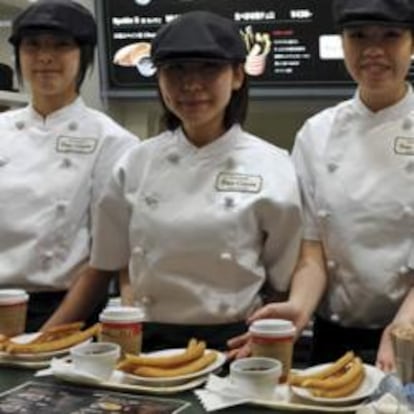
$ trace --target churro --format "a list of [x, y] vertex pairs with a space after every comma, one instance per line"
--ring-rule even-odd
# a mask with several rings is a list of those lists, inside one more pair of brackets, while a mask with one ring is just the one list
[[206, 346], [204, 341], [197, 342], [195, 339], [191, 339], [188, 344], [187, 348], [182, 352], [176, 354], [165, 356], [137, 356], [130, 354], [126, 354], [126, 361], [127, 361], [136, 365], [142, 365], [155, 367], [160, 368], [171, 368], [188, 363], [201, 357], [204, 353]]
[[316, 397], [331, 398], [338, 398], [348, 396], [358, 389], [365, 377], [365, 369], [361, 359], [355, 356], [353, 352], [347, 352], [346, 354], [333, 363], [322, 369], [312, 374], [306, 375], [291, 375], [289, 382], [292, 385], [307, 388], [312, 395]]
[[206, 351], [206, 343], [203, 341], [198, 341], [194, 338], [189, 341], [185, 350], [180, 351], [167, 355], [157, 355], [139, 356], [127, 354], [124, 360], [118, 364], [117, 369], [140, 376], [146, 377], [167, 378], [175, 377], [183, 375], [195, 373], [205, 368], [213, 363], [217, 359], [218, 355], [216, 351]]
[[9, 342], [6, 347], [6, 351], [12, 354], [21, 353], [34, 353], [32, 354], [55, 351], [62, 349], [68, 348], [72, 346], [76, 345], [88, 339], [98, 335], [100, 327], [100, 323], [98, 323], [83, 331], [77, 331], [64, 337], [58, 339], [52, 340], [46, 342], [22, 344]]
[[343, 355], [343, 356], [333, 363], [312, 374], [305, 375], [297, 374], [291, 374], [289, 380], [289, 384], [297, 386], [303, 386], [303, 382], [310, 379], [323, 379], [333, 375], [340, 371], [349, 363], [353, 360], [355, 356], [352, 351], [349, 351]]
[[134, 370], [134, 374], [141, 376], [148, 377], [167, 378], [180, 376], [189, 374], [194, 373], [201, 370], [205, 368], [214, 362], [217, 358], [217, 353], [213, 351], [209, 351], [197, 359], [174, 368], [161, 368], [150, 366], [140, 366]]

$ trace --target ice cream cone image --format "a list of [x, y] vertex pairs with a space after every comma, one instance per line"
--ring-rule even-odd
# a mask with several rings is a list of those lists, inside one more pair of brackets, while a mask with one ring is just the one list
[[246, 45], [248, 52], [246, 59], [245, 66], [245, 71], [248, 75], [253, 76], [260, 76], [265, 72], [267, 60], [267, 57], [270, 51], [271, 46], [270, 35], [267, 33], [256, 33], [254, 34], [251, 26], [247, 26], [244, 32], [241, 33]]

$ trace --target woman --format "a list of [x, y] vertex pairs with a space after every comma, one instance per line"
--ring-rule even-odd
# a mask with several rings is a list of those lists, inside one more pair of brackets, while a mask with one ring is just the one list
[[301, 257], [294, 279], [291, 299], [283, 308], [278, 304], [270, 305], [256, 313], [252, 319], [287, 315], [302, 327], [306, 324], [327, 282], [327, 287], [314, 322], [312, 363], [333, 361], [351, 348], [368, 361], [387, 371], [395, 368], [389, 331], [398, 323], [414, 322], [414, 292], [413, 288], [414, 264], [413, 224], [414, 214], [413, 176], [414, 168], [414, 98], [411, 86], [406, 81], [414, 48], [414, 3], [406, 0], [334, 0], [333, 7], [335, 21], [341, 32], [346, 68], [359, 86], [354, 97], [309, 119], [298, 133], [293, 152], [293, 159], [300, 179], [305, 209], [305, 230]]
[[[112, 165], [125, 150], [135, 145], [136, 138], [104, 115], [85, 106], [78, 94], [88, 68], [92, 64], [96, 37], [96, 24], [89, 11], [74, 1], [39, 1], [21, 12], [13, 22], [10, 42], [14, 46], [16, 69], [20, 80], [31, 90], [31, 103], [25, 108], [0, 114], [0, 160], [0, 283], [2, 287], [19, 287], [27, 290], [30, 296], [27, 331], [37, 330], [57, 311], [48, 324], [87, 317], [106, 293], [106, 285], [86, 297], [83, 303], [79, 303], [74, 313], [67, 313], [60, 305], [68, 290], [93, 279], [96, 272], [87, 266], [91, 241], [91, 211], [100, 194]], [[108, 273], [102, 279], [111, 279]]]
[[300, 203], [296, 178], [288, 155], [283, 151], [242, 130], [247, 104], [247, 82], [243, 69], [246, 52], [237, 28], [231, 20], [206, 12], [198, 11], [185, 14], [160, 29], [152, 44], [152, 58], [158, 70], [158, 83], [161, 100], [164, 107], [167, 131], [147, 141], [117, 164], [110, 184], [98, 210], [92, 265], [99, 269], [120, 270], [128, 265], [133, 294], [133, 302], [145, 307], [148, 322], [144, 329], [144, 349], [184, 346], [190, 337], [205, 339], [211, 347], [224, 348], [228, 338], [243, 331], [245, 317], [261, 305], [261, 292], [267, 282], [280, 292], [288, 289], [291, 272], [296, 259], [301, 235]]

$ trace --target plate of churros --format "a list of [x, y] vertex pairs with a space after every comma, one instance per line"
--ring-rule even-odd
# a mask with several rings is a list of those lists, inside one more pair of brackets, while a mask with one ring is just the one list
[[61, 356], [67, 354], [72, 346], [88, 341], [98, 334], [99, 330], [99, 323], [93, 326], [83, 330], [84, 325], [81, 321], [75, 323], [60, 325], [41, 332], [20, 335], [12, 338], [4, 337], [0, 344], [0, 363], [12, 364], [30, 367], [32, 364], [34, 369], [50, 362], [53, 357]]
[[321, 364], [290, 375], [289, 383], [294, 394], [300, 397], [314, 402], [326, 404], [347, 404], [357, 402], [370, 396], [374, 391], [385, 374], [374, 366], [363, 363], [351, 350], [333, 363]]
[[118, 364], [117, 369], [123, 372], [126, 378], [133, 383], [152, 386], [168, 386], [182, 384], [200, 377], [204, 377], [220, 368], [226, 362], [226, 355], [218, 351], [206, 348], [206, 343], [195, 339], [191, 339], [186, 348], [170, 349], [154, 352], [146, 354], [134, 355], [127, 354], [123, 360]]

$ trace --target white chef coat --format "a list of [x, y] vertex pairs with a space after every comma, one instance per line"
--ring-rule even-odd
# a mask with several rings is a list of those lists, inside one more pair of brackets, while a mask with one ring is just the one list
[[146, 309], [148, 321], [187, 324], [207, 324], [228, 323], [244, 320], [248, 313], [260, 305], [259, 291], [267, 278], [276, 290], [287, 291], [295, 263], [302, 234], [300, 196], [296, 176], [288, 153], [244, 131], [236, 125], [215, 141], [201, 148], [194, 147], [186, 138], [181, 129], [164, 133], [145, 142], [122, 159], [115, 168], [113, 177], [97, 212], [97, 223], [91, 263], [95, 267], [112, 270], [128, 266], [137, 298]]
[[320, 310], [321, 316], [345, 326], [373, 328], [383, 327], [392, 320], [406, 294], [414, 282], [414, 245], [413, 241], [414, 207], [414, 114], [409, 112], [414, 108], [414, 96], [410, 87], [405, 97], [397, 104], [375, 113], [371, 112], [360, 99], [358, 92], [352, 99], [321, 112], [307, 121], [298, 133], [293, 152], [293, 159], [299, 178], [303, 195], [305, 218], [305, 239], [320, 240], [323, 244], [326, 256], [326, 266], [329, 276], [329, 286]]
[[73, 103], [43, 118], [30, 106], [0, 114], [0, 286], [21, 287], [31, 291], [65, 290], [70, 286], [74, 269], [88, 258], [90, 252], [91, 234], [91, 207], [98, 199], [116, 161], [127, 149], [136, 145], [139, 140], [102, 113], [86, 107], [81, 98], [77, 98]]

